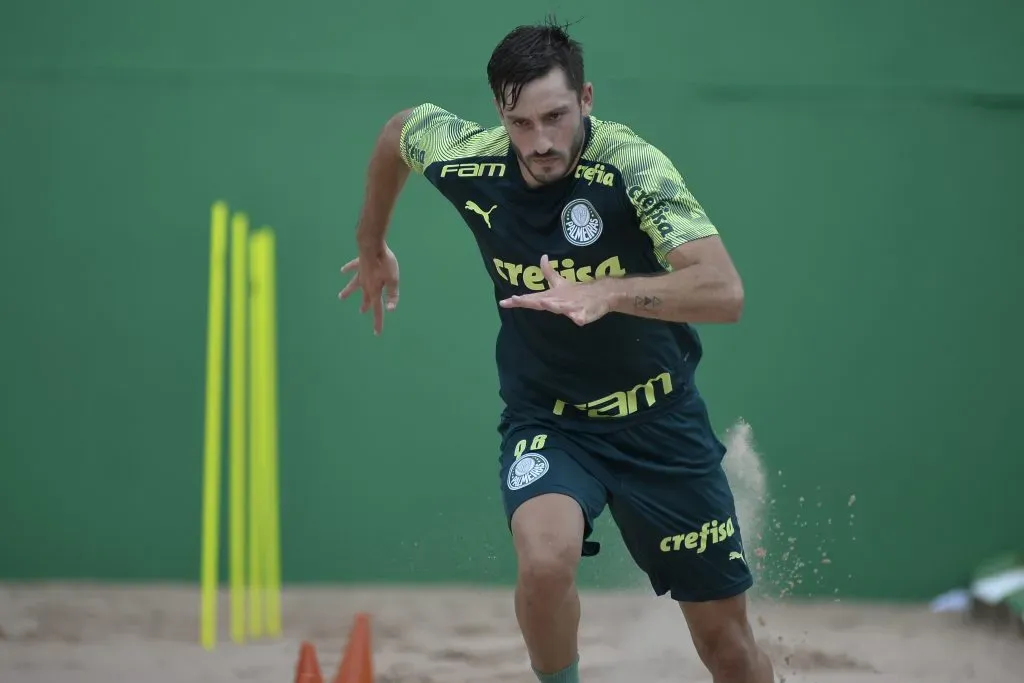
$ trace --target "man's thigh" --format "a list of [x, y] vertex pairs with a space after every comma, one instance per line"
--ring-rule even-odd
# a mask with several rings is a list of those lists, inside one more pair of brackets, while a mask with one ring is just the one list
[[[503, 503], [507, 521], [510, 526], [512, 517], [518, 507], [531, 498], [547, 493], [560, 493], [576, 500], [583, 512], [585, 526], [584, 539], [592, 534], [594, 521], [602, 513], [607, 501], [607, 491], [602, 483], [582, 466], [578, 459], [578, 449], [565, 435], [546, 427], [520, 423], [503, 430], [500, 457], [500, 479]], [[596, 554], [596, 546], [589, 542], [584, 544], [583, 555]]]
[[630, 485], [611, 500], [610, 509], [626, 545], [638, 566], [647, 574], [656, 594], [669, 593], [673, 599], [682, 602], [700, 602], [731, 597], [748, 590], [754, 582], [748, 567], [733, 498], [724, 471], [719, 469], [696, 476], [687, 473], [677, 476], [662, 472], [660, 479], [645, 481], [632, 480]]
[[610, 439], [616, 450], [616, 457], [611, 465], [615, 478], [622, 484], [614, 492], [610, 508], [628, 549], [637, 563], [649, 576], [652, 586], [658, 594], [669, 593], [676, 601], [699, 602], [728, 598], [746, 591], [754, 583], [747, 563], [733, 493], [721, 463], [725, 448], [715, 435], [700, 395], [694, 395], [665, 418], [621, 432]]

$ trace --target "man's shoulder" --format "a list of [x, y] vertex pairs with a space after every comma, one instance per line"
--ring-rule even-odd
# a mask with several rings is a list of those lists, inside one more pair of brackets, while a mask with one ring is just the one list
[[405, 157], [418, 165], [423, 170], [434, 164], [481, 157], [503, 156], [508, 153], [509, 138], [503, 126], [486, 127], [473, 120], [464, 118], [449, 110], [432, 103], [423, 103], [410, 110], [402, 130], [402, 150]]
[[674, 172], [674, 167], [670, 159], [660, 148], [637, 133], [628, 125], [620, 122], [601, 119], [591, 116], [592, 139], [584, 156], [591, 161], [613, 167], [629, 179], [639, 174], [647, 174], [653, 172]]

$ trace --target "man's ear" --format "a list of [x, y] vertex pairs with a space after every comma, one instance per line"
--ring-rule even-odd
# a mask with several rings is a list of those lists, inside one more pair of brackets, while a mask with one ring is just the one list
[[581, 93], [581, 109], [583, 116], [589, 116], [593, 108], [593, 88], [592, 83], [588, 82], [583, 85]]

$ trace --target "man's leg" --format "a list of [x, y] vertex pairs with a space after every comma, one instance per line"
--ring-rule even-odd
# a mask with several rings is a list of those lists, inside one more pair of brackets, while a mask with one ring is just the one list
[[715, 436], [702, 401], [696, 391], [665, 418], [611, 435], [607, 459], [619, 488], [613, 492], [610, 508], [626, 545], [639, 567], [646, 572], [657, 595], [668, 593], [682, 608], [698, 654], [712, 675], [714, 683], [773, 683], [772, 667], [766, 655], [756, 646], [747, 615], [745, 594], [754, 581], [746, 560], [732, 491], [721, 463], [725, 448]]
[[771, 661], [756, 643], [748, 619], [745, 593], [728, 598], [703, 602], [680, 602], [694, 645], [701, 660], [712, 674], [715, 683], [774, 683], [774, 674]]
[[578, 658], [577, 639], [580, 616], [580, 605], [575, 580], [583, 540], [584, 522], [582, 511], [575, 499], [558, 493], [551, 493], [532, 498], [518, 507], [511, 520], [518, 565], [517, 582], [515, 592], [515, 612], [535, 671], [542, 674], [553, 674], [571, 667]]
[[518, 568], [515, 595], [515, 611], [535, 674], [542, 683], [579, 683], [577, 638], [580, 616], [580, 605], [576, 585], [576, 575], [585, 539], [592, 529], [592, 524], [605, 505], [606, 491], [602, 484], [587, 472], [568, 453], [573, 447], [564, 436], [547, 430], [520, 427], [510, 431], [503, 440], [501, 459], [502, 494], [516, 553]]
[[[679, 485], [669, 499], [668, 492], [651, 487], [644, 491], [638, 486], [632, 499], [613, 498], [611, 509], [626, 545], [638, 566], [648, 574], [655, 592], [660, 595], [667, 593], [680, 604], [698, 655], [711, 674], [714, 683], [774, 683], [772, 666], [767, 656], [755, 642], [747, 614], [745, 593], [752, 581], [745, 559], [734, 512], [713, 506], [702, 495], [714, 495], [721, 486], [718, 475], [709, 475]], [[673, 499], [703, 512], [701, 516], [691, 517], [684, 512], [673, 514], [670, 522], [656, 521], [653, 511], [680, 510], [678, 502], [673, 509]], [[661, 503], [654, 507], [644, 501], [643, 496], [652, 496]]]

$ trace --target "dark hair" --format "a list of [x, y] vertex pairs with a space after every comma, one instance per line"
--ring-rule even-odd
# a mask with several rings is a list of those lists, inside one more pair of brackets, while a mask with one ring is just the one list
[[519, 26], [507, 34], [495, 48], [487, 65], [487, 73], [489, 85], [495, 97], [503, 107], [514, 107], [524, 85], [536, 79], [546, 76], [553, 68], [560, 67], [564, 72], [570, 88], [581, 95], [584, 82], [584, 65], [582, 45], [568, 36], [567, 25], [558, 25], [552, 16], [544, 24]]

